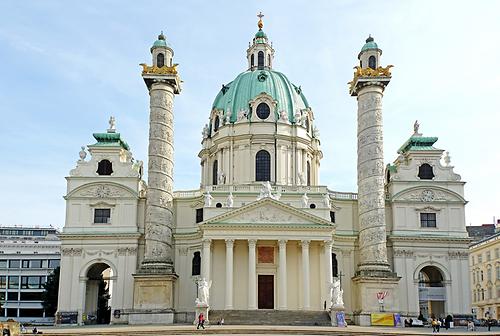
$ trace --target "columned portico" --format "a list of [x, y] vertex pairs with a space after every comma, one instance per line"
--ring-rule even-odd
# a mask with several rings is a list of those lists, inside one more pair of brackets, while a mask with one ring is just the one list
[[282, 310], [287, 310], [287, 270], [286, 261], [287, 255], [286, 257], [287, 240], [279, 240], [279, 285], [278, 289], [279, 309]]
[[229, 310], [233, 309], [233, 255], [234, 239], [225, 239], [226, 247], [226, 280], [225, 303], [225, 310]]
[[249, 239], [248, 242], [248, 309], [251, 310], [257, 309], [257, 300], [256, 285], [257, 281], [256, 274], [256, 239]]
[[303, 298], [302, 306], [304, 310], [311, 310], [310, 301], [310, 281], [309, 248], [310, 240], [301, 240], [302, 252], [302, 264]]

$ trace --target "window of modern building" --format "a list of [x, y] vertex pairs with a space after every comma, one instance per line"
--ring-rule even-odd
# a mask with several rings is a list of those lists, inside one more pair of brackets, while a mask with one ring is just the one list
[[421, 227], [425, 227], [434, 228], [436, 227], [436, 213], [420, 213], [420, 217]]
[[0, 260], [0, 268], [7, 268], [8, 262], [7, 260]]
[[17, 317], [18, 311], [18, 309], [16, 308], [7, 308], [6, 311], [6, 316], [9, 317]]
[[111, 209], [94, 209], [94, 223], [100, 223], [98, 224], [106, 223], [110, 223]]
[[7, 295], [7, 301], [17, 301], [19, 300], [18, 296], [18, 292], [17, 291], [15, 292], [8, 292]]
[[44, 259], [46, 260], [42, 260], [42, 268], [47, 268], [48, 266], [48, 260]]
[[42, 301], [42, 293], [44, 293], [40, 291], [38, 292], [20, 292], [20, 301]]
[[21, 289], [42, 289], [45, 282], [45, 276], [22, 276], [21, 279]]
[[29, 265], [30, 261], [28, 260], [22, 260], [22, 268], [29, 268]]
[[165, 58], [163, 53], [159, 53], [157, 56], [157, 67], [161, 68], [162, 67], [165, 65], [164, 60], [165, 62]]
[[257, 116], [261, 119], [264, 120], [268, 118], [270, 114], [270, 108], [268, 104], [264, 103], [260, 103], [257, 107], [256, 112]]
[[112, 163], [108, 160], [104, 159], [100, 161], [99, 161], [98, 165], [97, 174], [100, 175], [111, 175], [113, 172], [112, 167]]
[[42, 266], [42, 261], [40, 260], [31, 260], [30, 263], [30, 268], [41, 268]]
[[18, 289], [19, 287], [19, 276], [9, 276], [8, 279], [8, 289]]
[[431, 180], [435, 177], [432, 166], [426, 163], [424, 163], [419, 167], [419, 171], [418, 176], [420, 179]]
[[203, 221], [203, 208], [198, 208], [200, 209], [196, 209], [196, 223], [199, 223]]
[[217, 185], [218, 183], [218, 160], [216, 160], [213, 162], [212, 171], [212, 179], [213, 185]]
[[264, 65], [264, 53], [263, 51], [259, 51], [258, 54], [258, 67], [259, 69], [263, 69]]
[[20, 260], [9, 260], [9, 268], [16, 269], [20, 268]]
[[199, 251], [195, 252], [194, 252], [192, 260], [192, 274], [193, 276], [200, 275], [201, 273], [201, 256]]
[[333, 277], [337, 277], [339, 276], [338, 267], [338, 263], [337, 258], [335, 253], [332, 253], [332, 275]]
[[50, 261], [49, 259], [49, 264], [48, 268], [56, 268], [60, 266], [60, 260], [58, 259], [51, 259]]
[[376, 57], [374, 56], [370, 56], [368, 62], [369, 63], [368, 66], [372, 69], [376, 69]]
[[265, 150], [261, 150], [257, 152], [256, 156], [255, 165], [256, 181], [270, 181], [271, 177], [271, 158], [269, 153]]
[[43, 317], [43, 309], [34, 309], [24, 308], [20, 308], [19, 311], [19, 317]]
[[0, 289], [5, 289], [7, 286], [7, 277], [5, 276], [0, 276]]

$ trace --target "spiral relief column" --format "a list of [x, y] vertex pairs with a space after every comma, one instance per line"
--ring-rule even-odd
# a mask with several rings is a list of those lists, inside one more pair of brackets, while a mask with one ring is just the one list
[[358, 104], [357, 119], [357, 147], [358, 201], [358, 223], [359, 227], [358, 248], [359, 261], [355, 275], [353, 279], [361, 299], [355, 308], [356, 314], [355, 319], [359, 325], [370, 325], [370, 314], [379, 311], [377, 292], [386, 290], [390, 295], [391, 305], [397, 312], [398, 288], [398, 282], [400, 278], [391, 270], [387, 252], [387, 238], [385, 211], [384, 163], [383, 148], [383, 122], [382, 103], [383, 93], [391, 78], [390, 68], [393, 66], [381, 67], [379, 62], [382, 52], [370, 35], [358, 56], [361, 66], [356, 66], [353, 80], [350, 84], [350, 94], [357, 97]]
[[128, 314], [130, 324], [161, 323], [173, 323], [174, 313], [174, 284], [177, 278], [174, 268], [174, 254], [172, 238], [173, 224], [173, 169], [174, 165], [173, 124], [173, 103], [175, 94], [179, 94], [181, 90], [180, 85], [181, 81], [176, 69], [177, 65], [172, 63], [173, 51], [167, 43], [162, 33], [151, 49], [153, 65], [140, 64], [143, 68], [142, 75], [150, 94], [150, 111], [148, 161], [148, 185], [146, 201], [145, 229], [144, 233], [145, 245], [144, 258], [138, 271], [134, 276], [134, 310]]

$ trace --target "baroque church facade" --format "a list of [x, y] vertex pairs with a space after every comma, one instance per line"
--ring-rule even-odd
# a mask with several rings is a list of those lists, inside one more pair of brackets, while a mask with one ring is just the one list
[[[358, 100], [358, 193], [334, 191], [319, 183], [320, 162], [323, 156], [315, 113], [301, 89], [273, 67], [274, 51], [259, 19], [259, 28], [247, 50], [247, 69], [219, 91], [212, 106], [208, 122], [203, 129], [200, 153], [201, 183], [197, 190], [175, 191], [173, 177], [174, 96], [181, 93], [181, 81], [172, 49], [162, 33], [151, 47], [152, 65], [142, 64], [142, 76], [150, 94], [150, 120], [147, 184], [143, 179], [143, 162], [134, 160], [128, 145], [117, 131], [112, 117], [108, 131], [94, 134], [97, 143], [82, 148], [78, 162], [67, 178], [66, 221], [61, 237], [62, 247], [58, 321], [84, 323], [95, 318], [113, 323], [172, 323], [194, 319], [199, 283], [204, 279], [210, 284], [208, 304], [210, 311], [275, 310], [323, 312], [330, 310], [332, 300], [331, 283], [338, 278], [342, 284], [345, 314], [357, 324], [370, 325], [370, 313], [386, 311], [414, 318], [419, 315], [469, 314], [470, 310], [468, 263], [468, 237], [465, 227], [464, 183], [451, 165], [449, 156], [434, 146], [438, 138], [421, 135], [417, 121], [413, 133], [400, 148], [393, 163], [385, 165], [383, 152], [382, 105], [383, 93], [391, 78], [390, 66], [381, 67], [381, 50], [370, 36], [360, 51], [349, 93]], [[102, 317], [102, 297], [106, 298], [108, 319]]]

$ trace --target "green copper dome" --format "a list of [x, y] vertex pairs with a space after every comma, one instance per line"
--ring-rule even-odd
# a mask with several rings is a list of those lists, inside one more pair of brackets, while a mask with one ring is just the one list
[[369, 36], [366, 40], [366, 42], [363, 47], [362, 46], [361, 52], [368, 50], [375, 49], [379, 49], [377, 43], [375, 43], [373, 37]]
[[166, 41], [165, 37], [162, 32], [158, 37], [158, 39], [156, 40], [151, 48], [151, 52], [154, 49], [159, 47], [170, 48], [170, 46]]
[[267, 38], [267, 35], [260, 29], [255, 35], [256, 38]]
[[284, 74], [270, 69], [265, 69], [261, 70], [247, 71], [240, 74], [231, 82], [223, 87], [215, 99], [212, 108], [224, 111], [224, 116], [226, 116], [229, 109], [231, 114], [230, 122], [236, 123], [238, 112], [243, 109], [249, 110], [249, 102], [261, 93], [265, 93], [271, 96], [277, 103], [276, 110], [275, 110], [277, 118], [283, 109], [287, 112], [289, 121], [294, 122], [294, 114], [297, 109], [309, 108], [309, 104], [302, 92], [301, 88], [292, 84]]

